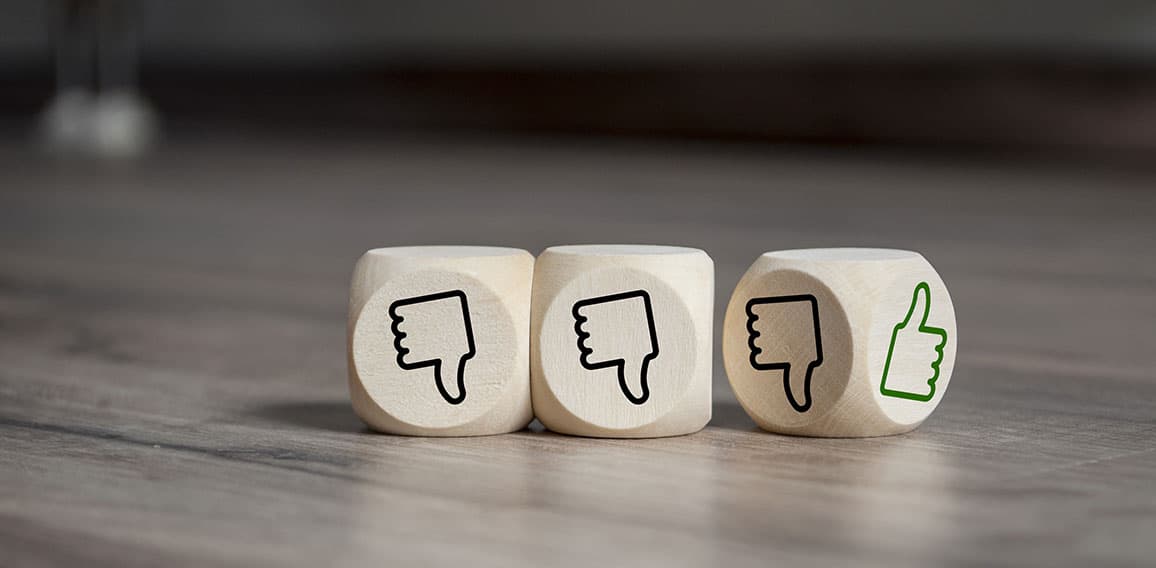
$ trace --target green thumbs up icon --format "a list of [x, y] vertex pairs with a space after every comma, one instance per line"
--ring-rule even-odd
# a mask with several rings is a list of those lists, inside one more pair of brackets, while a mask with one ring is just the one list
[[944, 356], [943, 350], [948, 338], [946, 330], [926, 324], [931, 310], [930, 288], [927, 282], [920, 282], [915, 287], [910, 306], [904, 319], [894, 327], [880, 385], [881, 395], [923, 402], [931, 401], [936, 391], [935, 383], [940, 373], [940, 365]]

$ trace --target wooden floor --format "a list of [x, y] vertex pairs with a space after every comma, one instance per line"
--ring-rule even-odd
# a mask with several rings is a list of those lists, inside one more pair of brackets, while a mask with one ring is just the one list
[[[831, 154], [790, 149], [406, 136], [388, 138], [278, 137], [236, 133], [174, 140], [155, 157], [135, 167], [56, 163], [30, 154], [19, 139], [0, 144], [0, 565], [162, 566], [193, 565], [409, 566], [431, 564], [470, 566], [892, 566], [997, 565], [1152, 566], [1156, 545], [1156, 171], [843, 151]], [[681, 438], [632, 441], [591, 440], [531, 431], [478, 439], [419, 439], [370, 434], [350, 411], [345, 385], [344, 322], [349, 271], [364, 248], [395, 244], [470, 243], [520, 246], [536, 252], [551, 244], [603, 241], [684, 244], [705, 248], [717, 262], [718, 315], [744, 268], [763, 250], [832, 245], [892, 246], [919, 249], [937, 266], [951, 289], [959, 320], [959, 359], [946, 400], [922, 428], [906, 436], [861, 440], [796, 439], [759, 432], [734, 401], [716, 353], [714, 420], [704, 432]]]

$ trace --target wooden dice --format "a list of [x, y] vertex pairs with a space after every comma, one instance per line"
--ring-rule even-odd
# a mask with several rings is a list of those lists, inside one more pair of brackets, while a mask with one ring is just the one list
[[587, 436], [633, 438], [680, 435], [699, 431], [711, 417], [713, 262], [705, 252], [691, 248], [631, 245], [554, 246], [541, 253], [535, 268], [531, 323], [531, 384], [535, 414], [547, 428], [562, 433]]
[[852, 437], [889, 435], [910, 431], [922, 423], [941, 401], [952, 373], [956, 351], [956, 325], [953, 304], [945, 286], [933, 267], [919, 253], [895, 250], [850, 248], [798, 250], [767, 253], [758, 258], [740, 281], [729, 302], [723, 329], [723, 355], [729, 381], [741, 405], [764, 430], [807, 436]]
[[532, 418], [529, 378], [529, 317], [534, 258], [522, 249], [462, 246], [458, 247], [407, 247], [371, 249], [356, 264], [352, 280], [348, 327], [349, 386], [354, 410], [363, 421], [376, 430], [398, 434], [436, 436], [465, 436], [504, 433], [524, 428]]

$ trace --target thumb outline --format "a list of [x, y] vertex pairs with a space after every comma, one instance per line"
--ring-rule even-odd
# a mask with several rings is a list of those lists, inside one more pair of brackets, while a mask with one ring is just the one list
[[621, 391], [632, 404], [639, 405], [643, 404], [649, 399], [650, 393], [648, 382], [648, 367], [656, 355], [648, 355], [643, 357], [639, 365], [636, 366], [632, 365], [630, 370], [638, 369], [639, 377], [638, 383], [642, 393], [636, 397], [628, 386], [626, 374], [627, 362], [625, 358], [618, 359], [616, 366], [618, 380]]
[[464, 384], [464, 376], [465, 364], [473, 355], [467, 353], [459, 358], [456, 366], [456, 381], [458, 393], [457, 397], [451, 396], [445, 387], [444, 379], [442, 374], [444, 359], [437, 359], [433, 366], [435, 383], [437, 389], [446, 402], [452, 405], [456, 405], [460, 404], [465, 400], [466, 394], [466, 390]]
[[[923, 313], [919, 325], [919, 330], [922, 331], [926, 326], [931, 309], [931, 300], [929, 283], [921, 281], [916, 286], [912, 295], [912, 299], [905, 317], [899, 325], [900, 329], [906, 328], [910, 323], [911, 319], [919, 305], [923, 304]], [[920, 301], [921, 297], [923, 301]]]

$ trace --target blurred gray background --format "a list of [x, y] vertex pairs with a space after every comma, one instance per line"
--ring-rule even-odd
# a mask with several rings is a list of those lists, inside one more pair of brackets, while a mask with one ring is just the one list
[[[1067, 57], [1112, 56], [1149, 58], [1156, 54], [1156, 6], [1141, 0], [1074, 1], [919, 0], [812, 0], [681, 2], [649, 0], [567, 2], [559, 0], [497, 0], [483, 3], [460, 0], [378, 2], [370, 0], [327, 2], [319, 0], [184, 1], [160, 0], [142, 3], [142, 31], [145, 42], [159, 57], [221, 62], [256, 56], [276, 61], [346, 63], [350, 58], [474, 60], [484, 56], [529, 60], [545, 57], [613, 56], [618, 57], [666, 56], [675, 51], [745, 49], [759, 52], [874, 48], [904, 51], [958, 49], [976, 50], [1013, 49], [1050, 52]], [[0, 48], [7, 59], [37, 58], [48, 38], [44, 25], [53, 3], [28, 0], [5, 0], [0, 3]]]
[[[917, 144], [989, 149], [1007, 148], [1131, 153], [1156, 149], [1156, 8], [1149, 2], [846, 1], [580, 2], [506, 0], [494, 2], [272, 2], [133, 2], [122, 0], [56, 2], [0, 1], [0, 124], [10, 130], [30, 127], [26, 121], [49, 102], [54, 86], [82, 83], [139, 84], [148, 101], [171, 126], [185, 119], [201, 124], [369, 128], [452, 128], [745, 139], [827, 144]], [[85, 42], [101, 45], [92, 53], [84, 52]]]

